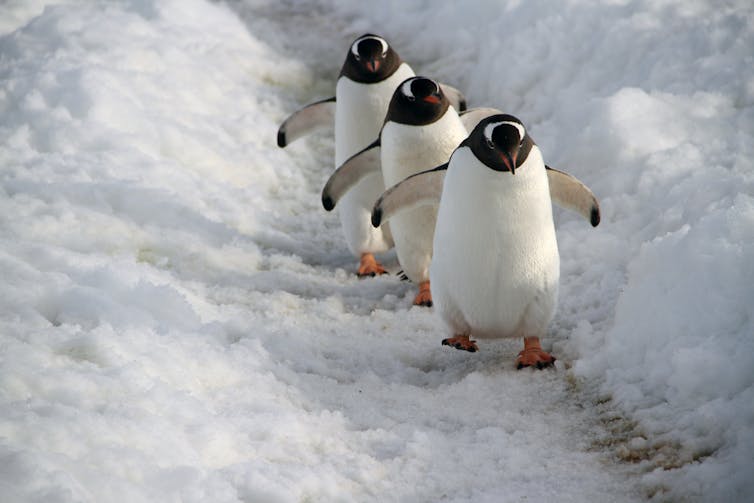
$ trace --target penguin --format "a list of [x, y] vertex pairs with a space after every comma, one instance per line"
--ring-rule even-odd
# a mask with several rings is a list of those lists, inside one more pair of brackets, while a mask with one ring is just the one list
[[[347, 53], [336, 84], [335, 96], [311, 104], [296, 112], [286, 119], [278, 130], [277, 143], [282, 148], [299, 138], [324, 127], [331, 127], [334, 122], [335, 138], [335, 167], [340, 166], [344, 161], [370, 144], [379, 133], [394, 90], [402, 81], [415, 75], [413, 70], [381, 36], [367, 33], [353, 41]], [[370, 225], [371, 210], [375, 200], [384, 190], [385, 186], [379, 168], [364, 178], [345, 196], [339, 209], [339, 216], [348, 248], [360, 261], [357, 273], [360, 277], [382, 274], [387, 271], [375, 259], [374, 254], [385, 252], [394, 246], [388, 225], [376, 229]], [[459, 102], [459, 106], [465, 109], [465, 100], [461, 92], [450, 86], [446, 86], [450, 94]]]
[[[384, 182], [391, 186], [413, 174], [447, 161], [454, 150], [467, 135], [467, 131], [458, 114], [439, 84], [431, 79], [419, 76], [410, 78], [402, 82], [394, 92], [379, 138], [370, 144], [368, 148], [353, 157], [334, 173], [323, 190], [323, 205], [330, 211], [342, 196], [373, 168], [381, 166]], [[413, 301], [415, 305], [432, 306], [429, 276], [436, 208], [429, 207], [403, 212], [389, 223], [398, 259], [405, 275], [419, 286], [419, 292]], [[360, 156], [378, 156], [380, 162], [365, 161]]]
[[553, 200], [579, 212], [596, 227], [600, 221], [599, 204], [591, 191], [574, 177], [545, 165], [540, 150], [518, 118], [507, 114], [496, 114], [483, 118], [452, 154], [448, 163], [412, 176], [387, 190], [376, 203], [372, 214], [373, 224], [379, 224], [406, 210], [439, 202], [434, 237], [430, 278], [435, 309], [453, 334], [441, 344], [472, 352], [479, 350], [474, 338], [522, 338], [525, 346], [516, 359], [516, 368], [531, 366], [542, 368], [554, 365], [555, 357], [542, 350], [540, 339], [545, 335], [557, 305], [560, 263], [552, 211]]

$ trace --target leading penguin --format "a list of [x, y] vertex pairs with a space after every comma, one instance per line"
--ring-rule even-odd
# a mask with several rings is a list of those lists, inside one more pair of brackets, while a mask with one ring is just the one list
[[[368, 33], [356, 39], [350, 46], [337, 81], [335, 97], [316, 102], [292, 114], [279, 128], [277, 140], [278, 146], [284, 147], [300, 137], [324, 126], [330, 126], [334, 120], [335, 138], [335, 167], [339, 166], [350, 157], [365, 148], [378, 136], [394, 90], [405, 79], [414, 76], [414, 72], [408, 64], [404, 62], [383, 37]], [[372, 276], [386, 272], [374, 257], [375, 253], [385, 252], [394, 245], [389, 227], [375, 228], [370, 225], [371, 206], [386, 187], [378, 168], [363, 180], [342, 199], [339, 214], [347, 244], [352, 253], [360, 259], [357, 275], [362, 276]], [[459, 101], [464, 102], [461, 93], [448, 85], [447, 91]]]
[[587, 187], [571, 176], [545, 166], [540, 150], [527, 132], [522, 122], [512, 115], [496, 114], [481, 120], [454, 152], [447, 164], [415, 175], [388, 190], [375, 205], [373, 219], [377, 223], [405, 209], [439, 201], [433, 245], [434, 252], [430, 270], [433, 298], [436, 309], [451, 331], [453, 336], [443, 340], [442, 344], [473, 352], [479, 350], [474, 338], [522, 338], [525, 346], [516, 359], [517, 368], [532, 366], [542, 368], [553, 365], [555, 358], [543, 350], [540, 343], [556, 310], [560, 263], [552, 212], [552, 198], [581, 213], [595, 226], [599, 224], [600, 217], [598, 201]]
[[[451, 154], [468, 133], [457, 112], [438, 83], [426, 77], [411, 77], [400, 84], [394, 92], [379, 138], [364, 150], [351, 158], [332, 175], [323, 189], [322, 200], [326, 209], [331, 210], [342, 196], [362, 178], [381, 165], [383, 178], [386, 184], [393, 185], [409, 176], [447, 161]], [[413, 301], [415, 305], [432, 306], [429, 276], [436, 209], [429, 207], [404, 212], [392, 219], [390, 224], [398, 259], [405, 275], [419, 286], [419, 292]], [[379, 164], [372, 162], [370, 157], [379, 155]]]

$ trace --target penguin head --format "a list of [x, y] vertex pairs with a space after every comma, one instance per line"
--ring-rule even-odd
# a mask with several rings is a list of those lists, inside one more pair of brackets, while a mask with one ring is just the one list
[[384, 38], [373, 34], [364, 34], [352, 43], [341, 71], [341, 76], [345, 76], [356, 82], [367, 83], [379, 82], [392, 75], [401, 63], [401, 59]]
[[450, 105], [449, 101], [443, 92], [439, 84], [433, 80], [425, 77], [417, 76], [405, 80], [395, 90], [390, 103], [386, 117], [385, 122], [389, 121], [403, 124], [418, 125], [430, 124], [444, 115]]
[[485, 118], [477, 125], [469, 136], [461, 145], [468, 146], [480, 161], [493, 170], [503, 172], [510, 171], [514, 176], [517, 168], [523, 165], [534, 143], [527, 133], [525, 127], [520, 120], [511, 115], [499, 114]]

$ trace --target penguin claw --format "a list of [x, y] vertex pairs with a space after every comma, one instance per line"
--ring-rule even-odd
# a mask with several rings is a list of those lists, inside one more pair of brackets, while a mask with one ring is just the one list
[[433, 303], [430, 289], [430, 285], [429, 281], [424, 281], [419, 284], [419, 291], [416, 296], [414, 300], [413, 304], [419, 306], [432, 307]]
[[368, 277], [373, 277], [387, 273], [387, 270], [380, 264], [379, 264], [371, 253], [363, 253], [360, 260], [360, 265], [357, 272], [357, 276], [361, 278]]
[[555, 368], [554, 363], [557, 359], [551, 355], [541, 350], [537, 351], [529, 350], [531, 351], [522, 351], [520, 352], [516, 361], [516, 369], [520, 370], [526, 367], [536, 367], [536, 369], [541, 370], [548, 368]]
[[364, 272], [358, 271], [356, 275], [360, 278], [365, 278], [369, 277], [372, 278], [386, 273], [386, 271], [368, 271]]
[[442, 345], [446, 345], [454, 347], [455, 349], [468, 351], [473, 353], [478, 351], [478, 347], [475, 340], [470, 340], [469, 336], [462, 335], [449, 338], [442, 340]]

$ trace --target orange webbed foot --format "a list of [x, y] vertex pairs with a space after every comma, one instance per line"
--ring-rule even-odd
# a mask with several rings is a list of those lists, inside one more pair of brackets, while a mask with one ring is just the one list
[[542, 369], [553, 366], [557, 358], [542, 350], [538, 337], [528, 337], [524, 339], [524, 348], [518, 355], [516, 362], [516, 368], [521, 369], [525, 367], [535, 367], [538, 369]]
[[432, 307], [433, 303], [430, 288], [430, 281], [424, 281], [419, 284], [419, 291], [414, 300], [413, 304], [419, 306]]
[[377, 275], [381, 275], [387, 273], [387, 270], [379, 264], [371, 253], [362, 253], [360, 260], [360, 265], [356, 274], [360, 277], [373, 277]]
[[458, 335], [458, 336], [447, 338], [442, 341], [442, 345], [448, 345], [460, 350], [466, 350], [464, 351], [474, 352], [478, 351], [478, 347], [475, 340], [470, 340], [470, 337], [468, 335]]

